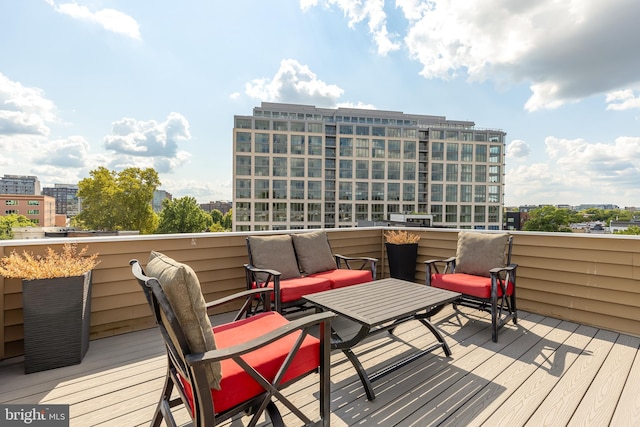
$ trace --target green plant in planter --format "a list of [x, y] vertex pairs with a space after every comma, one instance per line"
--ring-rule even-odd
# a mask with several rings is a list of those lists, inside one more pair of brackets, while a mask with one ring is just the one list
[[415, 280], [415, 276], [417, 257], [418, 243], [420, 236], [414, 233], [402, 230], [392, 230], [384, 233], [386, 250], [389, 263], [390, 277], [413, 282]]
[[24, 251], [21, 255], [14, 251], [0, 260], [0, 276], [22, 279], [22, 305], [23, 311], [25, 372], [30, 373], [80, 363], [88, 349], [89, 341], [91, 302], [91, 280], [92, 270], [99, 262], [97, 258], [98, 254], [87, 255], [87, 247], [78, 252], [76, 244], [65, 244], [59, 253], [48, 247], [45, 254], [40, 256]]

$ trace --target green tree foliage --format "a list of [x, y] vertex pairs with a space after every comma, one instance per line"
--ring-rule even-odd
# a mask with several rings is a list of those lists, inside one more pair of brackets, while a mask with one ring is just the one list
[[630, 226], [625, 230], [616, 231], [614, 234], [627, 235], [640, 235], [640, 227], [638, 226], [633, 225], [631, 226]]
[[131, 167], [120, 172], [110, 171], [103, 166], [90, 172], [91, 177], [81, 180], [78, 185], [78, 196], [82, 199], [83, 209], [76, 221], [88, 228], [99, 230], [138, 230], [145, 235], [154, 232], [158, 223], [158, 217], [153, 211], [151, 204], [154, 192], [160, 184], [157, 172], [152, 168], [143, 169]]
[[162, 203], [163, 207], [160, 213], [160, 219], [158, 228], [156, 232], [161, 234], [172, 233], [183, 233], [204, 232], [212, 223], [211, 218], [205, 211], [201, 209], [195, 198], [188, 196], [172, 200], [165, 199]]
[[616, 209], [612, 209], [608, 210], [596, 208], [588, 208], [577, 213], [578, 218], [579, 217], [583, 219], [574, 222], [587, 221], [600, 221], [606, 224], [609, 224], [611, 220], [620, 221], [630, 221], [633, 216], [632, 212], [626, 210]]
[[33, 222], [23, 215], [14, 214], [10, 214], [5, 216], [0, 216], [0, 240], [9, 240], [13, 239], [14, 235], [12, 231], [12, 227], [29, 227], [36, 226]]
[[523, 227], [524, 230], [529, 231], [562, 232], [572, 232], [569, 226], [572, 216], [572, 212], [566, 209], [560, 209], [553, 206], [544, 206], [530, 211], [529, 214], [529, 218]]
[[214, 232], [223, 232], [232, 230], [232, 210], [229, 210], [224, 216], [219, 210], [215, 209], [211, 212], [211, 217], [213, 221], [212, 227], [209, 227], [209, 231]]

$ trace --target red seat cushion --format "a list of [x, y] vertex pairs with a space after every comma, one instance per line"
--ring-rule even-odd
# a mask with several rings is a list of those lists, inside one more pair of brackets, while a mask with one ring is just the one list
[[[431, 286], [448, 290], [480, 298], [490, 298], [491, 290], [491, 277], [478, 276], [461, 273], [455, 273], [451, 274], [432, 274]], [[513, 284], [509, 281], [507, 288], [507, 295], [511, 295], [513, 288]], [[498, 285], [498, 297], [502, 297], [502, 289]]]
[[[221, 390], [211, 390], [212, 397], [216, 413], [220, 413], [252, 398], [264, 392], [263, 388], [245, 371], [233, 360], [228, 359], [221, 361], [222, 369]], [[213, 327], [217, 348], [221, 349], [246, 342], [266, 334], [290, 322], [276, 312], [271, 311], [234, 322]], [[242, 357], [249, 365], [253, 367], [268, 380], [272, 381], [287, 355], [301, 332], [297, 332], [289, 335], [260, 349], [246, 354]], [[319, 339], [307, 335], [285, 374], [282, 382], [286, 382], [313, 371], [320, 365]], [[193, 397], [190, 384], [181, 378], [189, 404], [193, 409]]]
[[317, 278], [321, 278], [330, 280], [332, 289], [338, 288], [369, 282], [373, 280], [371, 271], [365, 270], [336, 269], [332, 270], [316, 273], [307, 277]]
[[[329, 279], [318, 277], [301, 277], [297, 278], [293, 278], [280, 281], [281, 302], [290, 302], [300, 300], [305, 295], [325, 291], [331, 289], [331, 282]], [[273, 282], [270, 282], [268, 287], [272, 288], [274, 287]], [[273, 301], [276, 295], [272, 294], [272, 299]]]

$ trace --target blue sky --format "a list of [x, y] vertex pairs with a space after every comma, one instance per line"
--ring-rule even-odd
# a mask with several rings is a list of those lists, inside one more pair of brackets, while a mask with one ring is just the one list
[[640, 37], [640, 3], [636, 0], [529, 0], [431, 0], [286, 0], [182, 1], [150, 0], [4, 0], [0, 4], [0, 174], [37, 175], [43, 186], [79, 181], [100, 165], [116, 171], [129, 166], [156, 167], [164, 188], [176, 197], [192, 195], [200, 202], [231, 199], [233, 115], [249, 115], [261, 101], [297, 103], [333, 108], [340, 106], [372, 108], [474, 121], [478, 127], [507, 131], [506, 204], [612, 203], [621, 206], [640, 206], [640, 54], [636, 45]]

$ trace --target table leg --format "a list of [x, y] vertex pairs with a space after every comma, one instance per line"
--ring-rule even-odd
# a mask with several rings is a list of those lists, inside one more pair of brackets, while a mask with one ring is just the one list
[[375, 393], [371, 382], [364, 368], [356, 356], [350, 348], [346, 348], [341, 350], [351, 362], [355, 369], [362, 383], [366, 393], [368, 401], [371, 401], [375, 399]]
[[443, 349], [447, 357], [451, 356], [451, 351], [443, 336], [442, 335], [431, 322], [423, 318], [418, 318], [419, 321], [431, 331], [438, 341]]

